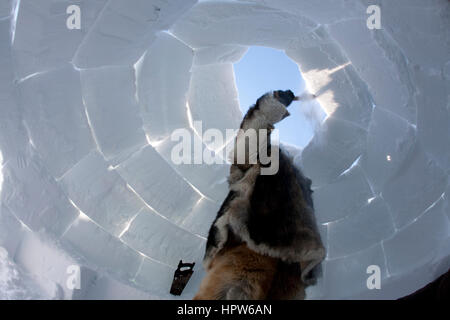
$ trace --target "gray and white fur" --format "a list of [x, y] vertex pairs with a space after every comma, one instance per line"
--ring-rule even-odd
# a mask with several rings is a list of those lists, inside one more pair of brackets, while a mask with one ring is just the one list
[[[301, 280], [306, 285], [314, 284], [320, 272], [320, 264], [325, 256], [325, 251], [316, 225], [310, 180], [304, 176], [299, 169], [295, 167], [291, 159], [283, 150], [279, 150], [279, 171], [272, 175], [261, 175], [261, 163], [232, 164], [228, 181], [230, 190], [220, 209], [210, 229], [208, 237], [204, 259], [204, 266], [207, 271], [216, 255], [222, 251], [245, 242], [249, 249], [263, 255], [279, 259], [281, 264], [280, 270], [292, 270], [292, 266], [301, 271]], [[244, 131], [250, 129], [267, 129], [268, 133], [265, 142], [269, 150], [270, 144], [270, 133], [276, 123], [290, 115], [286, 108], [295, 98], [291, 91], [274, 91], [266, 94], [257, 100], [256, 104], [249, 109], [242, 122], [241, 127]], [[281, 279], [290, 277], [281, 273], [276, 276]], [[283, 290], [280, 288], [272, 288], [272, 291]], [[235, 141], [240, 140], [239, 133]], [[279, 286], [287, 285], [280, 282]]]

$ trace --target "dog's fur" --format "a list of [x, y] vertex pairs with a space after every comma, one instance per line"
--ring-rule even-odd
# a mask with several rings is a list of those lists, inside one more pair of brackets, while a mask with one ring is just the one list
[[254, 251], [249, 249], [245, 242], [237, 245], [228, 247], [217, 254], [211, 263], [207, 275], [203, 280], [194, 300], [244, 300], [303, 299], [305, 295], [303, 282], [301, 280], [300, 266], [296, 263], [288, 264], [279, 259], [260, 254]]
[[[305, 286], [314, 282], [318, 265], [325, 255], [315, 224], [310, 186], [311, 182], [294, 166], [291, 158], [281, 150], [279, 160], [279, 171], [273, 175], [260, 175], [261, 163], [248, 163], [241, 164], [233, 163], [230, 170], [229, 183], [230, 191], [223, 203], [210, 229], [205, 253], [204, 266], [207, 273], [197, 294], [194, 299], [303, 299], [305, 294], [304, 290]], [[280, 97], [277, 92], [269, 93], [261, 97], [253, 107], [249, 109], [241, 125], [241, 129], [269, 129], [265, 142], [270, 151], [270, 132], [275, 124], [289, 115], [286, 108], [293, 99], [293, 95], [282, 91]], [[236, 143], [241, 138], [238, 133]]]

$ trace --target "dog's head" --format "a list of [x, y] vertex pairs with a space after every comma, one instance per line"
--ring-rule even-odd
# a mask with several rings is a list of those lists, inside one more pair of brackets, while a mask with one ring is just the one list
[[271, 124], [275, 124], [290, 115], [286, 108], [290, 105], [292, 101], [296, 100], [296, 98], [292, 91], [288, 90], [285, 91], [279, 90], [267, 93], [258, 99], [257, 104], [259, 110], [263, 113], [266, 118]]
[[273, 94], [274, 98], [276, 99], [280, 102], [287, 107], [292, 103], [292, 101], [299, 99], [293, 94], [294, 93], [290, 90], [283, 91], [281, 90], [276, 90], [278, 91], [274, 91]]

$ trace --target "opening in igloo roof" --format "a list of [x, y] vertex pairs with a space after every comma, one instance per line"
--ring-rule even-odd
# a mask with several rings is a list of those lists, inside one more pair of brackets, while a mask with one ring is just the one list
[[[327, 250], [323, 278], [307, 292], [308, 298], [394, 298], [410, 293], [440, 275], [449, 267], [449, 212], [450, 124], [448, 92], [450, 76], [448, 1], [380, 1], [383, 28], [374, 30], [367, 28], [367, 1], [215, 1], [77, 1], [83, 17], [80, 30], [67, 28], [67, 1], [6, 0], [0, 7], [1, 92], [0, 147], [3, 156], [2, 165], [0, 258], [23, 271], [22, 292], [25, 297], [88, 298], [175, 298], [167, 293], [179, 259], [197, 262], [197, 269], [181, 297], [192, 298], [203, 275], [201, 264], [207, 230], [226, 194], [227, 165], [175, 165], [171, 158], [174, 143], [169, 137], [174, 130], [184, 128], [199, 138], [193, 121], [201, 120], [205, 129], [238, 128], [242, 114], [239, 109], [233, 66], [249, 46], [263, 46], [281, 50], [298, 64], [308, 91], [317, 94], [319, 103], [328, 115], [296, 162], [313, 181], [316, 215]], [[79, 265], [84, 276], [80, 290], [66, 286], [67, 267]], [[367, 268], [374, 265], [380, 268], [382, 289], [367, 290]]]
[[292, 88], [302, 99], [300, 104], [295, 104], [289, 108], [290, 115], [285, 121], [275, 124], [275, 128], [279, 130], [279, 140], [282, 141], [284, 146], [290, 145], [294, 148], [299, 148], [303, 149], [310, 141], [318, 128], [326, 116], [319, 103], [310, 97], [305, 90], [305, 83], [301, 75], [297, 64], [285, 55], [284, 51], [263, 47], [256, 46], [250, 47], [247, 52], [239, 61], [234, 64], [234, 68], [240, 108], [244, 115], [249, 109], [262, 94], [270, 91], [274, 88]]

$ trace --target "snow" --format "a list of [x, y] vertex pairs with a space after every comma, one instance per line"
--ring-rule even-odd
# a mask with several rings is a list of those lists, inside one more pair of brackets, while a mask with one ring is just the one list
[[311, 178], [314, 186], [320, 186], [335, 180], [356, 161], [363, 151], [365, 146], [367, 133], [364, 129], [349, 122], [330, 116], [324, 122], [313, 138], [309, 145], [307, 145], [303, 151], [301, 160], [305, 175]]
[[128, 188], [125, 180], [123, 180], [117, 172], [113, 170], [108, 170], [108, 164], [97, 151], [93, 151], [83, 159], [62, 178], [61, 182], [66, 193], [81, 211], [112, 234], [118, 237], [128, 224], [145, 204]]
[[[37, 75], [21, 82], [19, 87], [21, 107], [23, 111], [23, 117], [30, 139], [42, 158], [46, 166], [54, 177], [60, 177], [87, 154], [96, 145], [91, 135], [82, 99], [80, 73], [68, 65], [63, 68]], [[47, 139], [49, 136], [55, 137], [51, 140]]]
[[[356, 252], [361, 251], [372, 246], [393, 235], [395, 231], [391, 214], [386, 204], [382, 198], [376, 198], [364, 206], [355, 214], [337, 221], [328, 224], [328, 257], [332, 258], [344, 256]], [[346, 233], [346, 231], [351, 232], [351, 238]]]
[[73, 31], [61, 26], [66, 26], [66, 10], [68, 3], [64, 1], [43, 0], [38, 3], [32, 0], [20, 0], [20, 6], [18, 13], [13, 47], [16, 79], [21, 79], [32, 74], [62, 67], [68, 63], [73, 57], [78, 48], [85, 38], [105, 4], [108, 0], [82, 0], [77, 2], [83, 14], [83, 22], [80, 30]]
[[[226, 196], [228, 192], [228, 185], [226, 178], [229, 172], [229, 164], [212, 164], [207, 166], [194, 164], [192, 160], [191, 164], [175, 164], [172, 158], [172, 151], [175, 145], [179, 144], [179, 141], [173, 141], [169, 138], [167, 138], [154, 148], [172, 167], [172, 168], [182, 176], [203, 195], [211, 200], [221, 202]], [[202, 146], [202, 150], [209, 150], [198, 135], [194, 131], [190, 129], [187, 129], [190, 134], [191, 140], [189, 144], [191, 148], [190, 159], [195, 159], [194, 158], [195, 145], [199, 145]], [[197, 219], [202, 223], [203, 219]]]
[[74, 55], [74, 62], [77, 67], [83, 68], [87, 68], [112, 65], [129, 65], [135, 62], [145, 51], [150, 43], [156, 39], [156, 33], [166, 29], [177, 20], [182, 13], [188, 10], [195, 2], [194, 0], [186, 0], [181, 2], [174, 0], [167, 1], [157, 0], [150, 1], [142, 0], [137, 0], [131, 7], [120, 0], [112, 0], [107, 3], [97, 17], [95, 23], [90, 31], [83, 40]]
[[103, 155], [108, 160], [118, 156], [131, 153], [140, 147], [146, 144], [145, 134], [142, 128], [142, 121], [139, 115], [139, 111], [135, 95], [136, 91], [135, 82], [135, 75], [133, 67], [112, 67], [110, 68], [101, 68], [82, 70], [81, 75], [83, 98], [88, 118], [95, 138]]
[[143, 259], [142, 255], [109, 233], [91, 220], [84, 217], [80, 214], [76, 221], [70, 227], [66, 232], [61, 239], [64, 244], [79, 255], [86, 262], [105, 271], [112, 273], [120, 279], [130, 281], [137, 272]]
[[31, 229], [35, 231], [45, 230], [50, 233], [60, 236], [73, 221], [77, 215], [77, 211], [70, 203], [68, 199], [57, 182], [46, 169], [39, 157], [33, 152], [31, 156], [23, 161], [9, 161], [3, 168], [4, 181], [2, 191], [2, 204], [6, 206], [25, 224]]
[[173, 130], [189, 126], [189, 122], [186, 111], [187, 95], [189, 88], [190, 76], [189, 71], [192, 65], [193, 57], [194, 54], [192, 49], [183, 43], [167, 33], [160, 33], [155, 41], [145, 54], [139, 61], [136, 66], [137, 70], [137, 91], [140, 108], [145, 130], [153, 141], [159, 141], [169, 136]]
[[308, 91], [317, 95], [317, 100], [324, 109], [327, 114], [343, 120], [350, 121], [364, 128], [366, 128], [370, 118], [370, 114], [372, 110], [372, 103], [370, 93], [366, 85], [356, 72], [354, 66], [345, 54], [339, 44], [335, 43], [329, 34], [329, 27], [318, 27], [312, 31], [303, 35], [303, 37], [292, 40], [286, 50], [286, 54], [298, 64], [303, 77], [306, 82], [306, 87]]
[[412, 154], [416, 139], [416, 130], [412, 125], [402, 118], [394, 114], [379, 107], [376, 107], [373, 112], [371, 121], [368, 132], [366, 149], [361, 161], [361, 165], [369, 178], [374, 191], [379, 192], [389, 179], [401, 168], [404, 161]]
[[439, 248], [444, 242], [445, 237], [447, 236], [450, 229], [450, 225], [448, 219], [443, 210], [444, 202], [442, 198], [430, 208], [417, 218], [415, 222], [401, 229], [391, 238], [384, 242], [384, 247], [386, 254], [387, 261], [389, 269], [392, 274], [396, 274], [406, 272], [421, 264], [425, 264], [432, 257], [436, 254], [436, 248]]
[[[7, 250], [10, 256], [14, 256], [19, 246], [21, 241], [21, 237], [24, 232], [24, 228], [20, 222], [11, 212], [7, 207], [3, 205], [0, 209], [0, 246]], [[17, 235], [14, 237], [10, 237], [10, 233]]]
[[374, 265], [380, 267], [380, 274], [381, 284], [383, 285], [387, 277], [387, 269], [385, 263], [385, 258], [381, 244], [378, 244], [365, 250], [346, 256], [340, 258], [327, 260], [325, 264], [325, 270], [323, 290], [325, 293], [325, 298], [348, 298], [359, 293], [368, 291], [366, 282], [370, 274], [367, 273], [367, 267]]
[[180, 259], [185, 261], [192, 260], [200, 264], [203, 254], [201, 249], [204, 247], [205, 239], [195, 235], [175, 225], [168, 220], [156, 214], [154, 211], [144, 208], [139, 213], [121, 239], [135, 249], [160, 262], [176, 268]]
[[[365, 26], [367, 20], [349, 20], [338, 22], [329, 27], [330, 34], [335, 39], [344, 47], [345, 54], [352, 63], [352, 66], [358, 71], [358, 75], [364, 80], [369, 88], [371, 96], [377, 106], [387, 109], [413, 121], [413, 115], [411, 111], [411, 104], [408, 100], [408, 96], [407, 79], [399, 75], [400, 71], [398, 66], [390, 60], [384, 49], [375, 43], [374, 39], [374, 33]], [[384, 36], [380, 31], [380, 38]]]
[[179, 222], [190, 212], [197, 202], [202, 196], [169, 165], [157, 152], [152, 146], [146, 146], [132, 157], [120, 165], [117, 169], [119, 173], [127, 182], [130, 186], [130, 189], [142, 197], [146, 204], [163, 216], [175, 222]]
[[257, 4], [243, 2], [223, 1], [205, 1], [197, 4], [191, 11], [176, 22], [170, 29], [173, 34], [187, 43], [196, 49], [213, 45], [229, 44], [238, 45], [263, 45], [283, 49], [288, 44], [290, 40], [296, 38], [298, 34], [306, 29], [311, 29], [317, 25], [308, 19], [280, 10], [271, 8]]
[[[215, 129], [220, 131], [222, 137], [226, 137], [226, 129], [238, 129], [242, 118], [242, 114], [240, 110], [239, 105], [236, 86], [234, 80], [234, 69], [231, 63], [225, 64], [218, 64], [193, 67], [192, 72], [188, 100], [189, 108], [191, 112], [193, 121], [201, 121], [201, 132], [198, 132], [200, 136], [209, 129]], [[224, 147], [226, 140], [220, 146], [212, 146], [212, 149], [216, 150]], [[205, 94], [205, 87], [208, 87], [208, 94]], [[214, 111], [210, 110], [214, 105]]]
[[[229, 164], [177, 164], [170, 154], [177, 142], [170, 139], [174, 129], [185, 128], [192, 138], [190, 144], [221, 153], [227, 141], [217, 145], [199, 138], [208, 129], [237, 129], [241, 119], [233, 65], [244, 56], [249, 46], [260, 45], [282, 50], [299, 66], [307, 90], [319, 97], [308, 106], [315, 136], [304, 149], [286, 146], [295, 163], [312, 179], [318, 226], [328, 252], [318, 284], [307, 289], [309, 299], [392, 299], [411, 293], [448, 270], [450, 263], [450, 103], [450, 39], [449, 1], [381, 0], [381, 30], [368, 30], [366, 9], [373, 1], [318, 0], [220, 0], [216, 1], [174, 0], [135, 0], [131, 5], [121, 0], [76, 0], [82, 12], [81, 30], [66, 29], [68, 1], [0, 1], [0, 171], [0, 295], [0, 299], [191, 299], [204, 275], [201, 262], [208, 229], [226, 195]], [[195, 271], [181, 298], [168, 294], [178, 260], [196, 262]], [[369, 265], [380, 267], [381, 289], [369, 290], [366, 285]], [[67, 287], [67, 267], [80, 266], [81, 289]], [[202, 120], [201, 130], [193, 124]]]
[[37, 286], [33, 281], [21, 272], [17, 265], [8, 257], [8, 253], [6, 249], [0, 246], [0, 300], [15, 300], [20, 299], [22, 300], [48, 298], [41, 295]]
[[224, 63], [235, 63], [239, 61], [245, 54], [247, 52], [248, 48], [244, 46], [234, 45], [217, 45], [215, 46], [199, 48], [195, 52], [193, 63], [194, 66], [205, 65], [217, 64]]
[[339, 177], [336, 181], [325, 186], [319, 188], [314, 191], [313, 196], [315, 211], [318, 222], [325, 223], [341, 219], [352, 215], [356, 215], [361, 208], [367, 204], [369, 198], [373, 197], [371, 190], [363, 173], [359, 166], [355, 166], [348, 172]]
[[[417, 123], [418, 139], [424, 148], [442, 168], [450, 168], [450, 148], [447, 147], [450, 145], [450, 116], [449, 111], [450, 77], [445, 80], [439, 75], [426, 75], [424, 70], [416, 70], [415, 76], [421, 88], [417, 98], [418, 102], [417, 119]], [[430, 112], [430, 107], [432, 108], [433, 112]]]
[[448, 178], [443, 171], [433, 160], [428, 157], [419, 144], [416, 144], [414, 153], [405, 161], [403, 166], [392, 181], [383, 188], [381, 193], [391, 209], [393, 214], [395, 224], [397, 228], [401, 228], [415, 219], [430, 206], [441, 197], [446, 187]]

